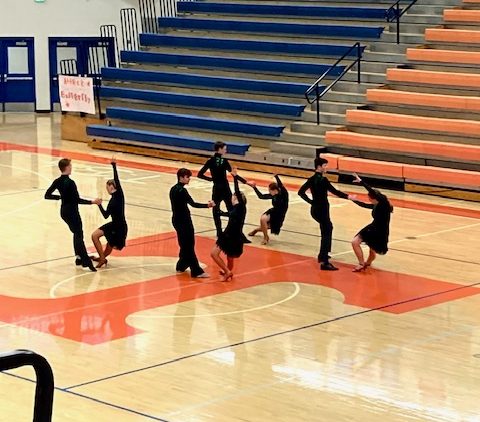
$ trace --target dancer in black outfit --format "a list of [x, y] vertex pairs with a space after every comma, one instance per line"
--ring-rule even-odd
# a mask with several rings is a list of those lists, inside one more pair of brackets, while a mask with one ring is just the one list
[[[222, 281], [227, 281], [231, 280], [233, 276], [232, 272], [235, 258], [239, 258], [243, 252], [243, 246], [247, 239], [245, 237], [243, 233], [243, 228], [246, 215], [246, 198], [244, 193], [239, 190], [239, 177], [236, 172], [236, 169], [232, 169], [232, 174], [234, 177], [234, 184], [235, 192], [232, 196], [231, 200], [232, 204], [232, 209], [227, 213], [223, 213], [229, 216], [229, 220], [227, 226], [217, 239], [217, 243], [212, 250], [211, 255], [213, 259], [221, 269], [221, 273], [223, 277]], [[220, 256], [221, 251], [225, 253], [227, 257], [227, 265]]]
[[288, 203], [289, 199], [288, 192], [282, 183], [278, 175], [274, 175], [276, 183], [269, 183], [269, 194], [263, 194], [259, 191], [254, 182], [248, 182], [247, 184], [253, 188], [259, 199], [267, 200], [272, 199], [272, 207], [263, 214], [260, 219], [260, 226], [251, 232], [250, 231], [249, 236], [255, 236], [260, 230], [263, 234], [264, 238], [261, 244], [265, 245], [269, 243], [268, 229], [270, 228], [272, 234], [279, 234], [285, 218], [288, 208]]
[[[372, 188], [366, 183], [356, 174], [354, 174], [355, 181], [365, 187], [368, 192], [368, 196], [371, 203], [366, 203], [356, 200], [352, 201], [358, 205], [372, 210], [373, 222], [365, 227], [356, 235], [352, 241], [352, 246], [359, 263], [353, 270], [355, 272], [362, 271], [372, 264], [375, 259], [377, 254], [383, 255], [388, 252], [389, 227], [393, 207], [390, 203], [387, 197], [377, 190]], [[370, 250], [366, 263], [364, 257], [361, 245], [362, 242], [366, 243]]]
[[183, 272], [190, 268], [191, 276], [197, 278], [205, 278], [210, 277], [200, 266], [194, 250], [195, 244], [194, 228], [190, 212], [188, 205], [197, 208], [211, 208], [216, 204], [210, 200], [207, 205], [194, 202], [185, 187], [189, 183], [192, 174], [191, 171], [185, 168], [180, 168], [177, 173], [177, 177], [178, 183], [171, 188], [170, 193], [170, 197], [172, 212], [172, 223], [177, 233], [178, 242], [180, 247], [179, 259], [176, 265], [177, 272]]
[[[198, 177], [201, 179], [213, 182], [212, 199], [216, 206], [213, 209], [213, 216], [218, 238], [222, 232], [220, 204], [223, 201], [229, 213], [233, 206], [231, 201], [232, 197], [232, 193], [230, 187], [227, 177], [227, 172], [232, 172], [231, 166], [227, 159], [223, 157], [227, 151], [227, 147], [225, 143], [221, 142], [216, 142], [214, 146], [215, 154], [210, 158], [207, 161], [198, 173]], [[240, 177], [239, 179], [242, 183], [246, 183], [246, 180]], [[208, 169], [210, 172], [210, 176], [205, 176]]]
[[[325, 175], [326, 175], [328, 160], [321, 158], [317, 158], [314, 163], [315, 165], [315, 174], [309, 178], [303, 186], [299, 189], [298, 194], [301, 198], [311, 205], [311, 216], [319, 223], [321, 236], [320, 251], [318, 256], [318, 260], [321, 270], [334, 271], [338, 269], [329, 262], [329, 253], [331, 250], [333, 227], [330, 217], [330, 206], [328, 200], [328, 191], [341, 198], [354, 200], [355, 196], [350, 196], [334, 188]], [[310, 190], [312, 198], [309, 198], [306, 194], [307, 190]]]
[[[59, 161], [58, 165], [61, 172], [61, 176], [55, 180], [47, 190], [44, 197], [48, 200], [61, 200], [61, 206], [60, 213], [61, 217], [68, 226], [73, 235], [74, 250], [76, 255], [76, 265], [82, 265], [83, 268], [87, 268], [94, 272], [96, 271], [87, 252], [84, 241], [82, 221], [79, 213], [78, 204], [92, 204], [101, 205], [101, 199], [89, 200], [80, 198], [75, 182], [69, 177], [72, 170], [71, 160], [64, 158]], [[61, 195], [52, 194], [56, 189]]]
[[[125, 199], [123, 190], [121, 186], [115, 161], [112, 159], [111, 166], [112, 164], [114, 178], [107, 181], [106, 188], [111, 197], [106, 210], [105, 210], [100, 203], [99, 208], [104, 218], [106, 219], [111, 216], [112, 221], [100, 227], [92, 233], [92, 240], [99, 255], [97, 267], [95, 268], [100, 268], [108, 262], [106, 258], [110, 255], [113, 249], [122, 250], [125, 246], [128, 229], [125, 216]], [[104, 235], [107, 242], [104, 251], [100, 240]]]

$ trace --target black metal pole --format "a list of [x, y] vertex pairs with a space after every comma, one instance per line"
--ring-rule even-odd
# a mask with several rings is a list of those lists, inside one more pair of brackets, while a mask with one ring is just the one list
[[357, 69], [357, 83], [360, 83], [361, 81], [361, 47], [359, 42], [357, 45], [357, 56], [358, 60]]
[[318, 125], [320, 124], [320, 105], [319, 100], [320, 102], [319, 91], [319, 87], [318, 82], [315, 88], [316, 102], [317, 126]]
[[400, 44], [400, 7], [399, 0], [396, 4], [396, 10], [397, 36], [397, 44]]

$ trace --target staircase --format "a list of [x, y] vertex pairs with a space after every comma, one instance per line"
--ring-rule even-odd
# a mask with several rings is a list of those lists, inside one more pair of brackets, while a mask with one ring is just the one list
[[[346, 125], [338, 130], [326, 132], [326, 142], [328, 151], [346, 156], [373, 176], [380, 177], [387, 175], [393, 178], [403, 179], [406, 183], [448, 187], [472, 191], [471, 197], [479, 197], [472, 192], [480, 192], [480, 1], [470, 0], [458, 8], [444, 10], [443, 25], [426, 29], [424, 45], [408, 48], [406, 52], [407, 63], [387, 70], [387, 80], [385, 85], [367, 90], [367, 104], [358, 109], [346, 111]], [[342, 171], [341, 158], [338, 169]]]

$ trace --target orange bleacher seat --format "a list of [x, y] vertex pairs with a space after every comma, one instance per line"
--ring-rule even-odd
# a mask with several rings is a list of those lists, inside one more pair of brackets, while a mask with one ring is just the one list
[[378, 126], [399, 128], [423, 131], [430, 131], [441, 132], [451, 134], [462, 134], [480, 137], [480, 121], [454, 119], [438, 118], [381, 112], [366, 110], [347, 110], [346, 116], [348, 124], [365, 124], [371, 126]]
[[460, 96], [437, 94], [384, 89], [369, 89], [367, 92], [367, 100], [370, 102], [404, 105], [413, 105], [424, 106], [432, 108], [438, 108], [453, 109], [473, 111], [480, 111], [480, 97], [466, 96]]
[[413, 61], [421, 61], [436, 62], [458, 64], [476, 64], [480, 65], [480, 52], [472, 51], [443, 50], [436, 49], [414, 48], [407, 48], [407, 59]]
[[427, 28], [425, 32], [425, 40], [428, 42], [432, 42], [436, 41], [438, 42], [459, 43], [463, 43], [476, 44], [480, 43], [480, 31], [478, 30], [450, 29], [436, 28]]
[[410, 165], [404, 165], [404, 178], [408, 181], [417, 181], [450, 186], [462, 186], [477, 189], [480, 185], [480, 172], [451, 169], [426, 166]]
[[373, 135], [344, 131], [328, 131], [325, 136], [326, 142], [330, 145], [345, 145], [364, 149], [411, 153], [415, 154], [449, 158], [453, 160], [480, 161], [480, 146], [469, 145], [431, 141], [417, 140], [395, 137], [390, 137]]
[[319, 156], [328, 160], [328, 167], [331, 169], [338, 169], [338, 161], [340, 157], [344, 157], [341, 155], [330, 153], [323, 153]]
[[391, 178], [403, 178], [403, 165], [401, 164], [389, 162], [348, 157], [341, 157], [338, 162], [340, 171], [344, 173], [356, 172], [369, 175], [378, 175]]
[[447, 22], [480, 22], [480, 10], [472, 10], [452, 9], [448, 9], [444, 11], [444, 20]]
[[480, 74], [476, 74], [452, 72], [442, 72], [422, 70], [412, 69], [401, 69], [393, 68], [387, 70], [387, 81], [424, 84], [439, 85], [447, 87], [458, 87], [475, 88], [480, 90]]

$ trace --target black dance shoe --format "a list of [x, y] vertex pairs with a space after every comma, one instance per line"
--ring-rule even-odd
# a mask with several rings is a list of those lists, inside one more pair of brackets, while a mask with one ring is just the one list
[[320, 269], [324, 271], [336, 271], [339, 269], [333, 265], [334, 264], [328, 263], [323, 263], [320, 265]]

